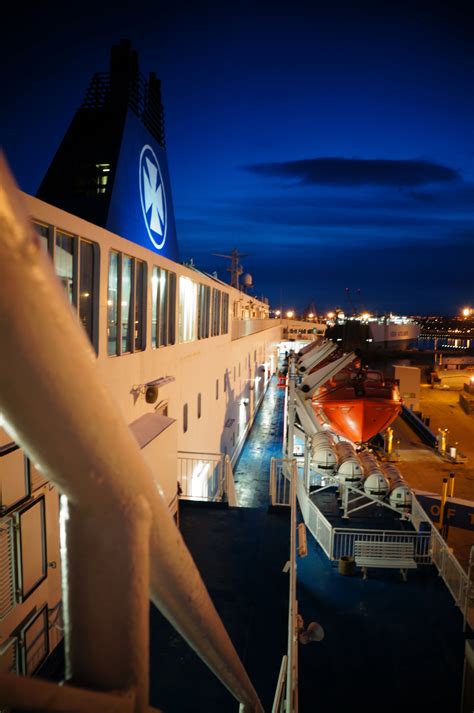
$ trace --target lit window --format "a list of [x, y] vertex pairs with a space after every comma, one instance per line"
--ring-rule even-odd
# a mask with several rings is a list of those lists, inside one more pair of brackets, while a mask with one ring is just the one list
[[47, 576], [46, 532], [45, 527], [45, 502], [43, 496], [14, 515], [18, 536], [18, 596], [20, 603], [25, 600]]
[[198, 339], [209, 338], [210, 318], [210, 310], [211, 302], [210, 298], [211, 292], [211, 288], [208, 286], [200, 284], [198, 288]]
[[[81, 322], [94, 348], [98, 352], [98, 281], [100, 254], [100, 250], [97, 243], [86, 241], [76, 236], [70, 235], [56, 229], [53, 240], [53, 227], [51, 226], [41, 232], [41, 239], [45, 248], [52, 252], [55, 271], [63, 286], [70, 303], [78, 313]], [[47, 235], [47, 244], [45, 241]]]
[[220, 334], [220, 319], [221, 297], [221, 291], [213, 288], [212, 293], [212, 319], [211, 336], [216, 336]]
[[179, 304], [179, 338], [180, 342], [187, 342], [195, 340], [196, 336], [197, 291], [197, 285], [187, 277], [181, 276], [179, 284], [180, 301]]
[[74, 264], [74, 237], [61, 232], [57, 231], [56, 236], [56, 243], [54, 257], [55, 270], [64, 287], [70, 303], [75, 305]]
[[105, 193], [108, 182], [110, 171], [110, 164], [96, 164], [96, 191], [99, 195]]
[[155, 348], [163, 346], [171, 345], [175, 343], [175, 317], [176, 295], [176, 274], [155, 266], [153, 267], [152, 282], [152, 346]]
[[108, 355], [114, 355], [138, 351], [145, 349], [146, 339], [146, 263], [134, 258], [111, 250], [109, 258], [109, 272], [107, 310], [108, 320], [107, 325], [108, 347]]
[[225, 334], [228, 332], [229, 314], [229, 295], [226, 293], [222, 293], [222, 300], [221, 323], [221, 334]]

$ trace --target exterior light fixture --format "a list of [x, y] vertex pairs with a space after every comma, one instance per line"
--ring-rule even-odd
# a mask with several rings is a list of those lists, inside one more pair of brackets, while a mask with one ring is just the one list
[[290, 319], [294, 317], [294, 311], [291, 310], [287, 311], [286, 316], [286, 317]]

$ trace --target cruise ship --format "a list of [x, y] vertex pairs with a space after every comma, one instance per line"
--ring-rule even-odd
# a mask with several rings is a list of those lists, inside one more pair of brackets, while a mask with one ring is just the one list
[[349, 317], [342, 312], [336, 312], [328, 322], [327, 336], [341, 343], [344, 349], [360, 349], [370, 353], [383, 350], [403, 350], [416, 348], [420, 334], [420, 326], [415, 320], [409, 317], [390, 314], [378, 316], [365, 313], [355, 316]]
[[310, 402], [316, 389], [355, 359], [349, 352], [321, 366], [338, 345], [323, 339], [323, 325], [270, 318], [268, 303], [180, 261], [167, 164], [159, 80], [152, 74], [144, 80], [131, 44], [123, 42], [112, 49], [110, 72], [96, 75], [35, 197], [19, 192], [3, 158], [0, 168], [0, 415], [0, 710], [95, 711], [270, 711], [417, 710], [472, 710], [469, 580], [416, 500], [388, 499], [399, 485], [405, 498], [409, 489], [388, 471], [379, 474], [374, 455], [319, 422]]

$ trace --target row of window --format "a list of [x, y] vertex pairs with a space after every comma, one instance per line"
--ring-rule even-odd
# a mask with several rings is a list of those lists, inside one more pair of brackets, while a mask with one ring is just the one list
[[189, 278], [181, 276], [179, 283], [179, 342], [187, 342], [228, 333], [229, 307], [229, 295], [215, 288], [195, 282]]
[[[176, 323], [177, 275], [172, 272], [153, 265], [151, 276], [151, 298], [152, 304], [151, 327], [151, 346], [156, 348], [175, 344], [177, 326], [179, 342], [188, 342], [229, 333], [229, 295], [221, 290], [195, 282], [188, 277], [180, 276], [179, 285], [178, 326]], [[107, 305], [107, 353], [112, 356], [143, 350], [146, 346], [147, 292], [149, 282], [148, 267], [146, 262], [113, 250], [109, 253]], [[98, 310], [100, 250], [98, 244], [60, 231], [51, 226], [35, 224], [43, 247], [52, 257], [56, 272], [63, 285], [70, 302], [74, 306], [94, 348], [98, 351]]]
[[98, 334], [98, 300], [94, 300], [94, 296], [98, 295], [99, 267], [100, 252], [98, 244], [55, 230], [52, 226], [36, 225], [41, 244], [46, 252], [52, 256], [55, 271], [63, 286], [70, 302], [77, 311], [81, 322], [91, 342], [97, 350]]

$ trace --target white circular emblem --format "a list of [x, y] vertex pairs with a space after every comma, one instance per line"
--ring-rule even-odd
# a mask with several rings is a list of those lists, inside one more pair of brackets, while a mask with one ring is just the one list
[[141, 203], [143, 215], [148, 234], [155, 248], [160, 249], [164, 246], [166, 240], [167, 226], [167, 217], [166, 198], [164, 184], [159, 163], [157, 158], [152, 148], [148, 145], [144, 145], [141, 151], [139, 163], [139, 182]]

